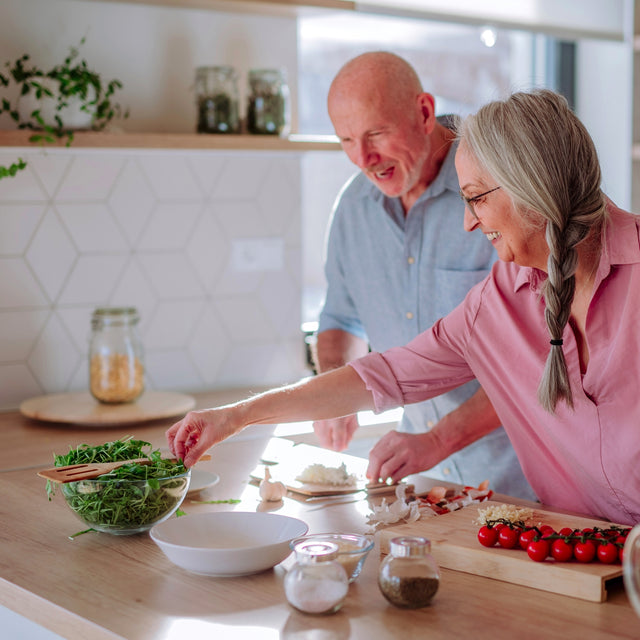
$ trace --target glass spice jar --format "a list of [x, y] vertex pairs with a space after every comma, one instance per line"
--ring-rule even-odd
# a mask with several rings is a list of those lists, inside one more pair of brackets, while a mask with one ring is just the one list
[[294, 608], [304, 613], [319, 614], [331, 614], [337, 612], [342, 605], [348, 591], [348, 577], [342, 565], [337, 562], [338, 545], [331, 542], [323, 542], [308, 541], [300, 543], [294, 547], [296, 562], [286, 575], [284, 581], [285, 594], [288, 601]]
[[440, 576], [438, 567], [430, 552], [430, 542], [423, 537], [398, 537], [390, 540], [390, 553], [381, 563], [378, 580], [379, 587], [382, 593], [391, 604], [403, 608], [420, 608], [429, 605], [439, 586]]
[[249, 71], [249, 91], [247, 111], [247, 129], [249, 133], [254, 134], [288, 135], [290, 126], [290, 95], [286, 77], [286, 71], [282, 69], [254, 69]]
[[240, 127], [238, 102], [237, 75], [234, 69], [229, 66], [212, 66], [210, 67], [197, 67], [196, 72], [196, 99], [198, 111], [197, 133], [239, 133]]
[[142, 346], [137, 336], [136, 327], [140, 316], [135, 308], [96, 308], [91, 319], [92, 331], [89, 352], [89, 366], [90, 392], [100, 402], [110, 404], [132, 402], [140, 396], [144, 389], [144, 372]]

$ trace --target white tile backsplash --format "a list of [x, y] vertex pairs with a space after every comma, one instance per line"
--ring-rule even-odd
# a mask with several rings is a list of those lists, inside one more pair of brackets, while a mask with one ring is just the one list
[[114, 185], [125, 162], [124, 158], [112, 155], [80, 154], [74, 156], [65, 176], [56, 193], [57, 202], [72, 201], [105, 201]]
[[[56, 300], [61, 292], [77, 258], [77, 254], [71, 238], [54, 210], [50, 207], [45, 214], [32, 239], [24, 255], [26, 263], [33, 272], [38, 281], [51, 301]], [[9, 306], [21, 306], [16, 299], [8, 299]], [[2, 192], [3, 184], [4, 180], [0, 184], [0, 195]], [[4, 301], [5, 297], [1, 296], [0, 301]]]
[[79, 253], [105, 252], [125, 252], [128, 248], [127, 240], [117, 225], [105, 203], [60, 203], [56, 205], [56, 210]]
[[0, 255], [6, 256], [23, 254], [44, 212], [44, 204], [25, 204], [23, 205], [0, 205]]
[[0, 258], [0, 309], [13, 307], [40, 308], [47, 304], [48, 300], [42, 291], [25, 262], [19, 258]]
[[[300, 155], [282, 152], [106, 150], [72, 149], [28, 149], [2, 150], [1, 163], [21, 156], [29, 167], [14, 178], [0, 180], [0, 410], [16, 408], [24, 400], [35, 395], [87, 388], [87, 357], [91, 314], [96, 306], [136, 306], [140, 314], [139, 334], [145, 349], [148, 388], [198, 391], [239, 385], [260, 387], [295, 380], [306, 374], [301, 329], [301, 216]], [[233, 268], [230, 249], [236, 239], [277, 241], [284, 259], [266, 270], [245, 273]]]

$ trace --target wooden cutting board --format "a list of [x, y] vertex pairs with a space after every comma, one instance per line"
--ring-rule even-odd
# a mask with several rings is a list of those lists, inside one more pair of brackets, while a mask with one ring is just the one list
[[159, 391], [145, 391], [135, 402], [113, 405], [103, 404], [94, 399], [89, 392], [75, 392], [44, 395], [27, 400], [21, 404], [20, 411], [25, 416], [46, 422], [67, 423], [78, 425], [100, 427], [118, 426], [183, 415], [195, 406], [195, 399], [191, 396], [175, 392]]
[[[329, 496], [353, 493], [363, 490], [368, 482], [365, 477], [367, 463], [365, 459], [335, 452], [304, 444], [291, 445], [286, 451], [275, 452], [266, 450], [263, 456], [264, 462], [256, 467], [250, 474], [252, 479], [257, 482], [264, 478], [266, 461], [273, 481], [282, 481], [289, 491], [307, 496]], [[356, 482], [348, 485], [336, 485], [303, 483], [295, 479], [307, 466], [317, 463], [329, 467], [339, 467], [344, 461], [347, 472], [356, 476]]]
[[[606, 582], [622, 575], [622, 565], [607, 565], [597, 562], [582, 564], [575, 561], [561, 563], [549, 558], [543, 562], [533, 562], [523, 549], [485, 548], [477, 540], [478, 525], [473, 522], [478, 518], [478, 509], [503, 503], [490, 501], [469, 506], [457, 511], [431, 517], [423, 516], [416, 522], [389, 526], [379, 531], [381, 552], [389, 553], [389, 541], [396, 536], [421, 536], [430, 540], [432, 553], [439, 566], [595, 602], [603, 602], [607, 599]], [[534, 520], [536, 524], [548, 524], [558, 530], [563, 527], [580, 528], [598, 526], [604, 529], [611, 524], [604, 521], [534, 509]]]

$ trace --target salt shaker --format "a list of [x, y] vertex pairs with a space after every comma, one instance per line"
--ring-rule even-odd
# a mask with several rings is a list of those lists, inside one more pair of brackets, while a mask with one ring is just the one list
[[92, 330], [89, 351], [89, 364], [90, 392], [100, 402], [112, 404], [131, 402], [138, 398], [144, 390], [144, 372], [142, 348], [135, 329], [139, 319], [138, 311], [131, 306], [126, 308], [99, 308], [94, 311], [91, 322]]
[[390, 552], [380, 565], [378, 582], [381, 592], [390, 603], [400, 608], [420, 608], [428, 605], [438, 589], [440, 578], [438, 566], [430, 553], [430, 542], [423, 537], [398, 537], [390, 540]]
[[336, 560], [338, 553], [338, 545], [330, 542], [321, 542], [307, 541], [300, 543], [294, 547], [296, 562], [286, 575], [284, 582], [285, 594], [289, 603], [296, 609], [304, 613], [319, 614], [329, 614], [337, 612], [343, 603], [348, 591], [348, 579], [345, 569]]

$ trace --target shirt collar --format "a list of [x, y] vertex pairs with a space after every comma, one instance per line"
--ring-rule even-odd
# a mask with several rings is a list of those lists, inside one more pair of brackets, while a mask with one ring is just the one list
[[[624, 211], [607, 199], [607, 209], [608, 217], [602, 232], [604, 250], [601, 254], [600, 261], [596, 274], [596, 286], [610, 273], [611, 267], [615, 265], [640, 263], [640, 216], [635, 215]], [[515, 292], [527, 283], [536, 292], [540, 291], [542, 285], [547, 278], [547, 274], [539, 269], [530, 267], [522, 267], [516, 277], [514, 287]]]

